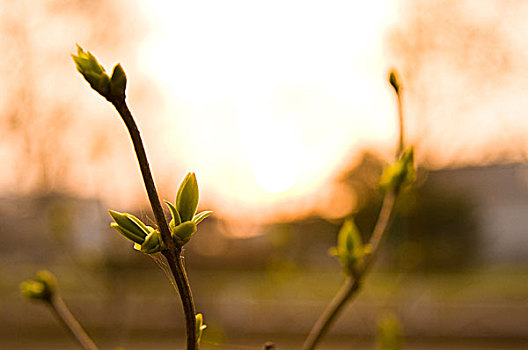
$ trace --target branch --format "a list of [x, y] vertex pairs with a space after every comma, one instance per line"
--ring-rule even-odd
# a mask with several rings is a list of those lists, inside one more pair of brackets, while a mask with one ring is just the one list
[[148, 198], [154, 214], [155, 219], [166, 247], [170, 250], [175, 250], [175, 245], [170, 233], [156, 188], [151, 172], [145, 149], [136, 123], [125, 101], [123, 100], [112, 100], [111, 102], [123, 120], [127, 128], [132, 141], [140, 168]]
[[[378, 217], [368, 244], [371, 246], [371, 253], [365, 257], [365, 260], [359, 268], [353, 270], [351, 274], [347, 276], [344, 283], [334, 298], [321, 315], [312, 328], [303, 345], [302, 350], [313, 350], [330, 328], [335, 320], [346, 304], [356, 296], [360, 288], [363, 279], [374, 262], [378, 252], [380, 244], [387, 231], [393, 216], [395, 203], [402, 185], [408, 179], [404, 178], [409, 174], [404, 175], [398, 174], [394, 185], [390, 186], [383, 199], [382, 205]], [[401, 86], [395, 71], [391, 71], [389, 78], [389, 82], [396, 93], [398, 106], [399, 137], [396, 155], [396, 161], [401, 160], [402, 156], [405, 158], [404, 151], [404, 123], [401, 93]]]
[[56, 292], [50, 299], [47, 304], [48, 304], [57, 318], [70, 333], [78, 342], [84, 350], [98, 350], [97, 346], [85, 331], [68, 308], [61, 297]]
[[132, 115], [123, 97], [122, 99], [111, 99], [110, 101], [114, 106], [124, 122], [132, 140], [144, 183], [152, 209], [164, 243], [167, 249], [162, 252], [167, 259], [173, 275], [175, 279], [185, 315], [185, 319], [187, 342], [187, 349], [190, 350], [198, 349], [195, 326], [195, 308], [191, 290], [181, 257], [181, 247], [177, 246], [171, 236], [151, 172], [141, 137], [139, 131]]
[[183, 259], [180, 254], [169, 250], [166, 250], [162, 252], [166, 258], [172, 273], [175, 279], [178, 290], [184, 311], [187, 340], [187, 350], [198, 349], [198, 341], [196, 333], [196, 312], [192, 293], [183, 262]]
[[302, 350], [313, 350], [319, 342], [326, 334], [346, 304], [356, 295], [360, 288], [361, 283], [369, 268], [374, 261], [379, 245], [389, 226], [393, 213], [394, 205], [397, 193], [391, 192], [384, 197], [383, 203], [369, 243], [372, 248], [372, 252], [367, 259], [360, 270], [353, 276], [347, 276], [344, 283], [334, 298], [321, 315], [312, 328], [303, 345]]
[[28, 299], [33, 301], [46, 303], [61, 323], [79, 343], [85, 350], [97, 350], [97, 347], [68, 308], [60, 296], [58, 289], [56, 277], [49, 270], [42, 270], [36, 273], [35, 278], [24, 281], [20, 284], [21, 294]]
[[[159, 242], [159, 236], [151, 235], [149, 239], [147, 235], [151, 233], [144, 224], [139, 225], [133, 216], [110, 211], [113, 218], [128, 227], [121, 227], [117, 222], [113, 227], [126, 237], [141, 245], [141, 251], [148, 251], [160, 248], [167, 259], [177, 285], [185, 315], [185, 320], [188, 350], [194, 350], [198, 348], [198, 342], [196, 332], [196, 319], [194, 305], [190, 287], [181, 257], [182, 247], [186, 242], [174, 241], [167, 223], [150, 169], [144, 146], [136, 123], [126, 103], [126, 91], [127, 79], [124, 71], [120, 64], [115, 65], [110, 77], [106, 72], [104, 67], [100, 65], [94, 55], [78, 46], [76, 55], [72, 55], [76, 67], [93, 89], [103, 96], [114, 106], [126, 125], [134, 147], [146, 190], [163, 243]], [[203, 214], [196, 220], [202, 220], [211, 213]], [[196, 224], [200, 221], [191, 223], [190, 227], [196, 231]], [[187, 220], [196, 219], [193, 213]], [[196, 201], [194, 211], [197, 205], [197, 184], [196, 187]], [[194, 200], [192, 191], [190, 200]], [[129, 231], [134, 226], [133, 232]], [[185, 234], [191, 235], [186, 230]]]

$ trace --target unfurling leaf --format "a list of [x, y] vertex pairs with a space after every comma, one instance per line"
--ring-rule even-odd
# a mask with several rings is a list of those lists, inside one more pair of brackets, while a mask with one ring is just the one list
[[171, 231], [175, 229], [175, 227], [179, 225], [181, 223], [181, 219], [177, 209], [176, 208], [173, 204], [168, 201], [164, 200], [164, 202], [168, 207], [171, 213], [172, 217], [172, 218], [169, 224], [169, 227]]
[[197, 230], [197, 225], [213, 213], [210, 211], [204, 211], [196, 214], [199, 198], [199, 191], [195, 173], [188, 173], [179, 188], [176, 198], [175, 204], [173, 204], [168, 201], [164, 201], [171, 213], [172, 217], [169, 226], [174, 241], [180, 246], [182, 246], [188, 242]]
[[190, 221], [194, 216], [196, 212], [198, 206], [199, 196], [199, 191], [197, 182], [196, 177], [194, 173], [188, 173], [179, 188], [176, 198], [175, 206], [180, 216], [182, 222]]
[[108, 210], [115, 222], [110, 225], [113, 228], [125, 237], [134, 242], [134, 249], [147, 254], [153, 254], [162, 251], [165, 247], [159, 231], [151, 227], [146, 225], [138, 218], [128, 213], [120, 213], [112, 210]]
[[192, 221], [197, 225], [202, 221], [213, 213], [212, 211], [204, 211], [197, 214], [193, 217]]
[[352, 219], [347, 219], [339, 231], [337, 239], [337, 247], [330, 250], [330, 253], [339, 259], [346, 274], [353, 274], [359, 270], [363, 263], [365, 255], [369, 254], [370, 250], [370, 246], [364, 245], [360, 233]]
[[139, 250], [144, 253], [149, 254], [160, 252], [163, 248], [164, 247], [162, 239], [159, 231], [158, 230], [154, 230], [149, 234], [147, 235], [143, 243], [139, 247], [139, 249], [137, 249], [137, 245], [133, 246], [138, 250]]
[[397, 191], [404, 187], [411, 185], [415, 181], [416, 175], [416, 170], [414, 164], [414, 149], [411, 147], [403, 152], [398, 160], [393, 164], [388, 166], [384, 171], [380, 179], [379, 184], [380, 188], [388, 192], [393, 191]]
[[196, 334], [197, 343], [199, 346], [203, 332], [207, 327], [208, 326], [203, 323], [203, 317], [202, 313], [197, 313], [195, 316], [195, 324], [196, 330], [195, 328]]
[[149, 227], [144, 224], [139, 219], [132, 215], [127, 213], [120, 213], [109, 209], [109, 213], [116, 223], [111, 223], [111, 227], [127, 238], [137, 243], [142, 244], [146, 237], [150, 232]]
[[123, 228], [117, 224], [115, 223], [111, 223], [110, 226], [123, 236], [128, 239], [136, 243], [141, 244], [144, 242], [144, 237], [141, 237]]
[[193, 234], [197, 231], [197, 226], [194, 222], [190, 221], [186, 221], [179, 225], [175, 227], [175, 228], [171, 233], [173, 237], [174, 240], [181, 246], [182, 246], [188, 242], [191, 238]]
[[106, 98], [108, 98], [110, 90], [110, 79], [105, 70], [98, 62], [94, 55], [90, 52], [86, 52], [77, 44], [77, 55], [72, 55], [75, 64], [77, 69], [83, 76], [93, 89]]
[[114, 67], [112, 75], [110, 79], [110, 93], [114, 98], [125, 99], [125, 93], [127, 81], [126, 75], [121, 65], [119, 63]]

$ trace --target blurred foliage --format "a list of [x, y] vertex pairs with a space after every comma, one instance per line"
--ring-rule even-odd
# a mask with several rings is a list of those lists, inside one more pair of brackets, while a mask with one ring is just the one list
[[[473, 262], [478, 250], [478, 229], [476, 220], [473, 213], [475, 205], [469, 195], [461, 192], [455, 192], [424, 180], [425, 174], [422, 170], [419, 174], [422, 184], [413, 189], [403, 192], [397, 205], [395, 218], [387, 237], [387, 245], [382, 248], [381, 257], [386, 266], [393, 266], [397, 269], [402, 269], [418, 271], [433, 271], [466, 268]], [[366, 153], [358, 166], [350, 171], [343, 177], [343, 181], [353, 188], [362, 197], [355, 216], [360, 232], [371, 232], [381, 205], [381, 195], [375, 190], [374, 180], [383, 168], [383, 162], [376, 156]]]
[[403, 336], [398, 318], [394, 315], [383, 315], [378, 321], [377, 328], [378, 326], [378, 331], [376, 339], [376, 349], [381, 350], [398, 350], [403, 349]]
[[30, 279], [25, 281], [20, 284], [20, 290], [23, 296], [29, 299], [39, 301], [43, 301], [50, 302], [54, 296], [56, 292], [57, 288], [57, 284], [55, 276], [49, 271], [45, 270], [40, 270], [33, 279]]
[[71, 240], [71, 233], [74, 231], [73, 214], [74, 209], [71, 200], [69, 204], [64, 198], [58, 197], [50, 196], [42, 199], [48, 201], [47, 205], [48, 229], [51, 235], [56, 239], [59, 244], [65, 244]]
[[395, 258], [398, 265], [408, 269], [429, 271], [430, 270], [457, 269], [470, 266], [478, 252], [478, 238], [477, 223], [473, 213], [475, 206], [468, 195], [458, 192], [449, 192], [444, 189], [431, 186], [426, 183], [423, 187], [407, 194], [400, 203], [401, 210], [392, 234], [391, 245], [397, 247]]
[[[468, 194], [448, 188], [435, 182], [427, 181], [427, 172], [419, 168], [416, 188], [404, 190], [397, 204], [396, 214], [387, 236], [387, 241], [380, 249], [380, 265], [398, 270], [417, 271], [439, 271], [463, 269], [471, 266], [479, 252], [478, 227], [474, 212], [476, 205]], [[266, 252], [267, 257], [259, 261], [275, 267], [282, 266], [323, 269], [337, 264], [325, 252], [335, 244], [337, 234], [342, 223], [340, 220], [328, 220], [315, 216], [268, 226], [265, 233], [265, 242], [259, 245], [261, 252]], [[378, 186], [378, 180], [385, 164], [378, 156], [366, 152], [357, 166], [349, 170], [338, 180], [353, 190], [358, 198], [355, 211], [351, 213], [360, 233], [371, 232], [381, 206], [382, 196]], [[369, 236], [362, 236], [363, 242], [368, 241]], [[256, 251], [253, 258], [257, 256]]]

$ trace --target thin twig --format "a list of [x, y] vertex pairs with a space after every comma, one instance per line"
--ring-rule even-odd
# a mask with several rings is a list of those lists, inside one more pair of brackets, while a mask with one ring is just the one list
[[83, 349], [88, 350], [99, 350], [93, 341], [73, 315], [68, 308], [61, 297], [57, 293], [51, 298], [47, 304], [48, 304], [57, 318], [63, 325], [79, 343]]
[[145, 149], [136, 123], [125, 101], [123, 100], [119, 100], [115, 101], [111, 101], [124, 122], [127, 128], [132, 141], [140, 168], [146, 190], [154, 215], [157, 224], [166, 247], [170, 250], [174, 250], [175, 244], [171, 238], [170, 232], [165, 217], [157, 191], [151, 172]]
[[401, 91], [400, 87], [396, 92], [397, 100], [399, 124], [399, 137], [398, 148], [396, 156], [397, 159], [403, 152], [404, 150], [405, 139], [404, 138], [404, 128], [403, 107]]
[[347, 276], [344, 283], [341, 288], [313, 326], [302, 347], [303, 350], [313, 350], [321, 339], [323, 338], [332, 325], [338, 315], [346, 304], [356, 295], [360, 288], [362, 280], [375, 259], [376, 254], [380, 243], [388, 228], [391, 221], [395, 201], [397, 193], [391, 192], [385, 195], [381, 209], [369, 243], [372, 248], [372, 252], [362, 266], [355, 276]]
[[359, 281], [350, 276], [348, 276], [338, 292], [330, 303], [317, 320], [305, 341], [303, 348], [304, 350], [309, 349], [313, 349], [326, 334], [329, 329], [340, 312], [355, 292], [359, 287]]
[[[334, 298], [321, 315], [312, 328], [305, 341], [302, 348], [304, 350], [314, 350], [318, 342], [322, 339], [346, 304], [358, 293], [363, 279], [374, 262], [378, 252], [380, 244], [387, 231], [394, 213], [395, 202], [400, 191], [399, 183], [394, 189], [385, 194], [379, 214], [371, 236], [368, 243], [371, 247], [371, 254], [366, 257], [364, 262], [358, 270], [347, 276], [343, 285]], [[397, 97], [399, 130], [399, 136], [396, 154], [396, 161], [400, 158], [404, 151], [405, 144], [404, 131], [404, 122], [401, 92], [401, 87], [396, 77], [395, 73], [391, 73], [390, 82], [393, 87]]]
[[366, 257], [366, 260], [362, 266], [360, 273], [361, 275], [365, 273], [374, 261], [379, 248], [379, 246], [388, 228], [392, 218], [393, 214], [394, 205], [397, 197], [398, 192], [396, 188], [396, 190], [390, 192], [385, 195], [383, 201], [382, 206], [379, 213], [377, 221], [372, 234], [370, 238], [369, 243], [371, 247], [371, 254]]
[[132, 115], [124, 99], [110, 101], [114, 106], [126, 125], [133, 143], [145, 186], [152, 209], [164, 243], [167, 248], [161, 253], [166, 257], [177, 286], [185, 315], [185, 319], [187, 343], [187, 350], [193, 350], [198, 349], [195, 326], [195, 308], [191, 290], [182, 260], [181, 255], [181, 247], [177, 247], [171, 236], [156, 188], [150, 169], [146, 154], [139, 131]]
[[166, 258], [172, 273], [175, 279], [184, 311], [187, 336], [187, 349], [198, 349], [198, 345], [196, 335], [196, 327], [195, 325], [196, 321], [195, 317], [196, 314], [194, 302], [186, 272], [181, 255], [179, 251], [175, 253], [168, 250], [164, 250], [163, 254]]

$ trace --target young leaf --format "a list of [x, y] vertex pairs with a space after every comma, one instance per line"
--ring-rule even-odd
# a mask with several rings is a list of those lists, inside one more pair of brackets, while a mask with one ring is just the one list
[[390, 165], [385, 169], [380, 178], [379, 183], [380, 188], [388, 192], [391, 191], [396, 191], [403, 187], [410, 185], [413, 183], [416, 177], [416, 170], [414, 166], [414, 149], [411, 147], [403, 152], [399, 159], [394, 164]]
[[179, 225], [172, 231], [172, 235], [175, 241], [181, 246], [182, 246], [188, 242], [193, 234], [197, 231], [197, 227], [195, 223], [191, 221], [186, 221]]
[[139, 219], [132, 215], [127, 213], [120, 213], [112, 210], [108, 210], [109, 213], [114, 220], [117, 225], [122, 228], [126, 230], [139, 237], [144, 239], [149, 232], [150, 232], [145, 224], [142, 223]]
[[203, 323], [203, 317], [202, 313], [197, 313], [195, 316], [195, 324], [196, 330], [195, 328], [196, 334], [196, 335], [198, 346], [200, 343], [200, 342], [203, 332], [207, 327], [208, 326]]
[[212, 211], [203, 211], [197, 214], [193, 217], [192, 221], [197, 225], [202, 221], [213, 213]]
[[169, 228], [172, 230], [181, 223], [181, 219], [177, 209], [176, 208], [173, 204], [168, 201], [164, 200], [164, 202], [168, 207], [171, 213], [172, 217], [172, 219], [169, 224]]
[[110, 79], [110, 94], [114, 97], [125, 99], [125, 93], [127, 81], [127, 77], [122, 67], [119, 63], [114, 67], [112, 75]]
[[111, 223], [110, 226], [126, 238], [136, 243], [141, 244], [144, 242], [145, 238], [139, 236], [124, 228], [120, 226], [116, 223]]
[[106, 73], [104, 69], [98, 62], [94, 55], [89, 52], [85, 52], [78, 44], [77, 47], [77, 55], [72, 55], [75, 64], [77, 69], [83, 76], [85, 78], [92, 88], [105, 97], [108, 97], [110, 90], [110, 79]]
[[199, 191], [197, 182], [196, 177], [194, 173], [188, 173], [179, 188], [176, 198], [175, 205], [177, 210], [180, 215], [181, 221], [184, 222], [192, 220], [196, 212], [198, 204], [199, 198]]
[[148, 234], [153, 230], [152, 227], [145, 225], [141, 220], [136, 217], [132, 215], [127, 213], [123, 213], [128, 219], [132, 221], [146, 234]]
[[148, 235], [147, 236], [145, 240], [141, 246], [141, 251], [147, 254], [152, 254], [161, 251], [163, 244], [162, 246], [162, 241], [160, 233], [158, 230], [154, 230]]
[[358, 270], [363, 263], [363, 258], [365, 254], [365, 250], [360, 233], [352, 219], [348, 219], [344, 223], [338, 234], [337, 248], [334, 252], [340, 260], [343, 267], [346, 273], [352, 273]]

